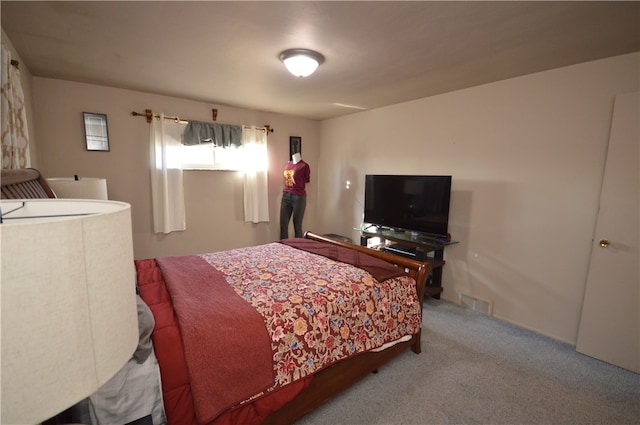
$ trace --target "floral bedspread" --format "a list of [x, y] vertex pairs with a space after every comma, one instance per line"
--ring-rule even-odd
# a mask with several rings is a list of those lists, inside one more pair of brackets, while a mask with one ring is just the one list
[[274, 386], [285, 385], [317, 371], [337, 361], [358, 353], [378, 348], [385, 344], [418, 332], [421, 324], [421, 310], [413, 278], [405, 276], [378, 282], [367, 272], [355, 267], [278, 243], [199, 255], [225, 275], [229, 284], [263, 316], [271, 339], [276, 380]]

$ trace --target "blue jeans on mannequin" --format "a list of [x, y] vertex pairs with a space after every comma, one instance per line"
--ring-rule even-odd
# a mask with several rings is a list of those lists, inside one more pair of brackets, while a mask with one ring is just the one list
[[283, 192], [280, 213], [280, 239], [284, 239], [288, 238], [288, 231], [290, 218], [293, 214], [293, 220], [295, 235], [295, 237], [303, 237], [302, 228], [302, 223], [306, 205], [306, 195], [297, 195], [287, 192]]

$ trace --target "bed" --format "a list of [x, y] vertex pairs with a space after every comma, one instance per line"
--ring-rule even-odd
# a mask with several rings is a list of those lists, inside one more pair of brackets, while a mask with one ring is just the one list
[[168, 424], [287, 424], [293, 422], [409, 348], [420, 354], [420, 331], [424, 285], [431, 271], [427, 264], [307, 232], [304, 238], [295, 238], [263, 245], [207, 254], [136, 260], [137, 282], [141, 297], [153, 313], [155, 324], [152, 340], [160, 371], [165, 412]]
[[[409, 348], [420, 354], [421, 305], [426, 281], [431, 272], [428, 264], [308, 232], [303, 239], [294, 239], [253, 247], [194, 256], [136, 260], [140, 341], [132, 359], [95, 394], [45, 423], [50, 424], [74, 422], [97, 425], [116, 423], [142, 425], [168, 423], [172, 425], [290, 424]], [[1, 170], [2, 198], [55, 198], [55, 194], [37, 169]], [[278, 286], [285, 283], [311, 291], [311, 295], [293, 292]], [[248, 329], [242, 342], [234, 341], [236, 329]], [[248, 307], [252, 322], [236, 313]], [[218, 379], [217, 387], [201, 377]], [[376, 316], [378, 322], [375, 328], [367, 322]], [[317, 339], [306, 339], [306, 334], [319, 334]], [[175, 285], [189, 290], [175, 293]], [[349, 299], [344, 288], [357, 296]], [[309, 352], [301, 351], [304, 346], [314, 348]], [[197, 287], [206, 292], [188, 292]], [[355, 320], [349, 323], [341, 323], [347, 317]], [[211, 317], [211, 311], [223, 314]], [[224, 333], [226, 340], [216, 338]]]

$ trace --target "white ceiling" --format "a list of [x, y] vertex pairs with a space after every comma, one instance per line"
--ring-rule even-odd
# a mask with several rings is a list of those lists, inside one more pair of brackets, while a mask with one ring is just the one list
[[[1, 0], [1, 25], [32, 75], [91, 83], [173, 96], [216, 104], [275, 112], [321, 120], [540, 71], [640, 50], [640, 2], [504, 2], [467, 2], [397, 1], [386, 2], [292, 1], [285, 2], [157, 1], [26, 2]], [[291, 76], [279, 60], [279, 52], [291, 48], [310, 48], [323, 54], [326, 59], [315, 74], [303, 79]]]

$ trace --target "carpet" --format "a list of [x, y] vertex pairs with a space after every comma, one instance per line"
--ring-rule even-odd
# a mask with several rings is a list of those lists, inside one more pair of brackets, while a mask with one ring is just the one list
[[640, 424], [640, 375], [577, 353], [574, 346], [532, 332], [446, 301], [430, 299], [425, 302], [422, 329], [422, 354], [405, 352], [390, 363], [298, 421], [295, 425], [343, 424], [347, 425], [368, 424], [571, 424]]

